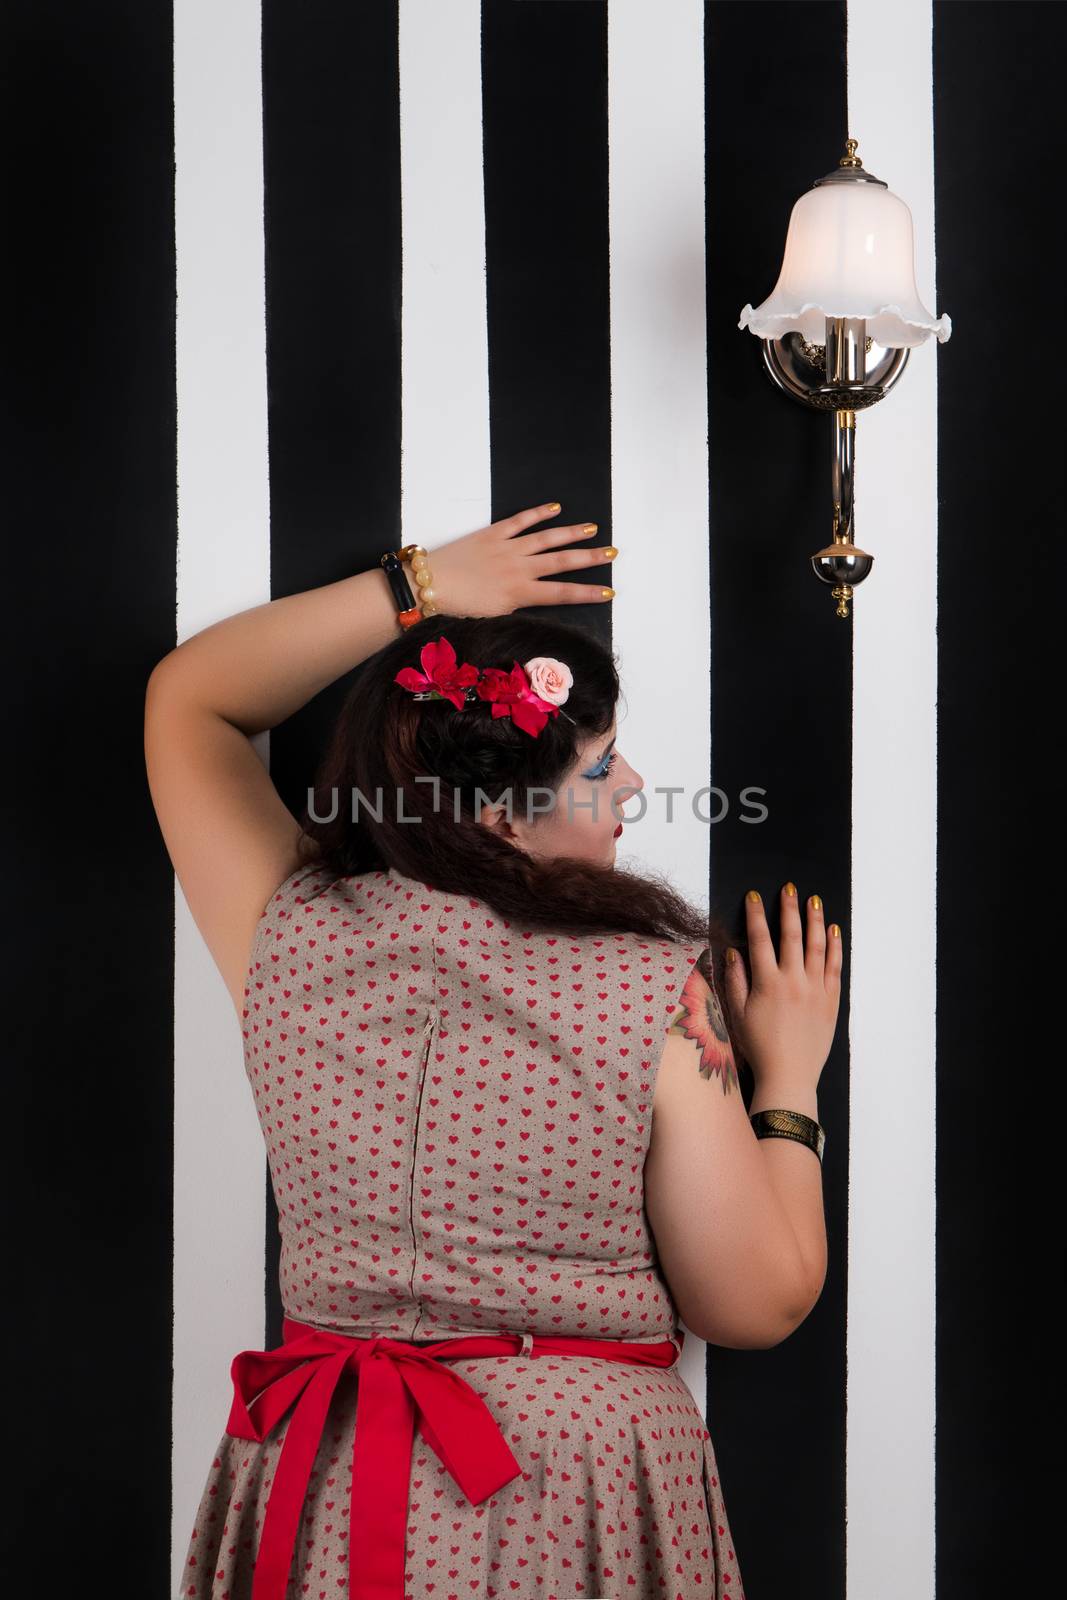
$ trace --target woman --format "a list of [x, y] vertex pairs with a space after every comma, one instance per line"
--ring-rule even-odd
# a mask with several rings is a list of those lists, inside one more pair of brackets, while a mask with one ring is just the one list
[[[346, 1593], [350, 1600], [441, 1600], [444, 1596], [744, 1598], [709, 1432], [678, 1367], [681, 1319], [699, 1337], [733, 1347], [769, 1347], [788, 1336], [819, 1298], [826, 1267], [816, 1086], [836, 1028], [842, 941], [812, 895], [804, 929], [794, 886], [783, 887], [780, 963], [756, 891], [745, 899], [752, 983], [721, 926], [661, 882], [613, 866], [622, 801], [644, 785], [616, 744], [619, 682], [610, 654], [578, 629], [515, 613], [518, 607], [589, 602], [614, 591], [551, 580], [606, 558], [604, 550], [568, 550], [590, 527], [539, 528], [559, 507], [538, 506], [433, 551], [434, 592], [448, 608], [403, 628], [381, 568], [220, 621], [178, 647], [153, 671], [146, 700], [145, 753], [153, 801], [179, 881], [242, 1019], [245, 1062], [266, 1144], [281, 1229], [282, 1346], [234, 1358], [234, 1405], [205, 1483], [180, 1592], [188, 1600], [271, 1600]], [[249, 740], [364, 661], [299, 826], [282, 803]], [[742, 1053], [757, 1078], [751, 1110], [792, 1113], [749, 1121], [736, 1079]]]

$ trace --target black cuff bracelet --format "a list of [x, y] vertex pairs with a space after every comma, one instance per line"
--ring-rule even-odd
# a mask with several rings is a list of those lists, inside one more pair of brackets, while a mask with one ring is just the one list
[[765, 1109], [749, 1116], [757, 1138], [774, 1137], [786, 1137], [805, 1144], [814, 1151], [822, 1164], [825, 1141], [825, 1131], [817, 1121], [803, 1114], [783, 1109]]

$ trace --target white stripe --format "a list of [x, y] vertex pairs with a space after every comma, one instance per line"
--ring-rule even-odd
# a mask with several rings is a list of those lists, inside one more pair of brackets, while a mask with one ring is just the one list
[[[915, 1600], [934, 1595], [935, 1279], [935, 1045], [937, 393], [937, 363], [953, 359], [954, 345], [929, 341], [911, 352], [906, 371], [888, 399], [857, 416], [856, 542], [876, 556], [871, 576], [856, 590], [854, 612], [853, 906], [842, 920], [851, 951], [847, 1452], [847, 1594], [857, 1597], [905, 1594]], [[889, 19], [883, 0], [849, 0], [849, 128], [864, 166], [907, 202], [914, 217], [918, 290], [926, 306], [941, 313], [935, 289], [931, 0], [899, 0]], [[826, 627], [837, 625], [827, 598]]]
[[[617, 863], [666, 874], [679, 890], [706, 908], [711, 828], [693, 812], [715, 815], [714, 797], [703, 795], [711, 767], [706, 314], [705, 310], [704, 11], [702, 0], [678, 0], [655, 8], [640, 0], [614, 0], [608, 11], [612, 491], [612, 542], [620, 553], [605, 581], [616, 589], [612, 632], [625, 701], [619, 712], [619, 748], [644, 781], [645, 814], [636, 795], [622, 801], [623, 819], [641, 816], [620, 837]], [[706, 1412], [705, 1343], [688, 1330], [679, 1371]], [[685, 682], [684, 696], [672, 692], [677, 682]], [[673, 797], [656, 787], [681, 789]]]
[[477, 0], [443, 6], [436, 0], [401, 0], [399, 11], [399, 66], [402, 230], [402, 541], [424, 544], [433, 565], [433, 546], [489, 524], [491, 513], [491, 492], [484, 194], [482, 153], [481, 10]]
[[[265, 332], [260, 7], [256, 0], [175, 0], [174, 21], [177, 301], [178, 498], [177, 635], [179, 643], [212, 622], [270, 598]], [[240, 1349], [262, 1345], [266, 1166], [262, 1137], [243, 1067], [241, 1035], [233, 1004], [176, 882], [175, 1009], [174, 1347], [172, 1572], [174, 1592], [180, 1592], [184, 1557], [197, 1506], [233, 1398], [229, 1364]], [[267, 737], [256, 742], [266, 761]]]

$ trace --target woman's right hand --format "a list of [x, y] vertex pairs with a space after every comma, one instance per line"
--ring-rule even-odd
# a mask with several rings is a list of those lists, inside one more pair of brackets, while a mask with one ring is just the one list
[[827, 934], [823, 910], [808, 900], [806, 945], [803, 937], [798, 894], [781, 891], [781, 958], [777, 959], [762, 901], [752, 890], [746, 897], [747, 936], [752, 972], [751, 988], [740, 952], [725, 967], [725, 988], [732, 1028], [758, 1083], [762, 1077], [793, 1076], [816, 1085], [832, 1045], [839, 1010], [842, 945], [841, 933]]

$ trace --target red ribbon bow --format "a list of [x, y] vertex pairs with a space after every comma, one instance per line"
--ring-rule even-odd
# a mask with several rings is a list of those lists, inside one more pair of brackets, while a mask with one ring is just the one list
[[445, 1359], [516, 1354], [515, 1339], [527, 1353], [588, 1355], [666, 1367], [680, 1359], [682, 1337], [653, 1344], [508, 1334], [457, 1337], [422, 1346], [384, 1336], [356, 1339], [315, 1329], [286, 1318], [283, 1323], [284, 1345], [267, 1351], [241, 1351], [230, 1364], [235, 1394], [225, 1432], [233, 1437], [262, 1442], [296, 1400], [278, 1462], [265, 1512], [252, 1586], [252, 1600], [284, 1600], [308, 1483], [336, 1385], [347, 1367], [358, 1372], [358, 1400], [353, 1455], [349, 1547], [349, 1600], [403, 1600], [407, 1505], [416, 1410], [421, 1434], [472, 1504], [479, 1504], [522, 1472], [489, 1408], [471, 1386], [445, 1364]]

